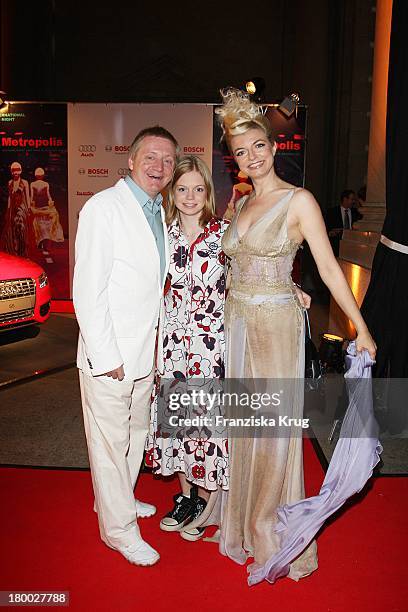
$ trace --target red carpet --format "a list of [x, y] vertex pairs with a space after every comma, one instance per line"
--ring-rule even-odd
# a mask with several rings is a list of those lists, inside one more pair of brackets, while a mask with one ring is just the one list
[[[200, 542], [192, 543], [182, 540], [179, 535], [160, 532], [158, 525], [159, 516], [170, 508], [170, 497], [177, 489], [176, 480], [163, 482], [143, 473], [138, 486], [138, 496], [158, 505], [159, 515], [141, 522], [142, 532], [146, 539], [161, 552], [162, 560], [153, 568], [140, 568], [130, 565], [118, 554], [104, 546], [99, 539], [96, 518], [92, 510], [91, 480], [89, 472], [62, 471], [1, 468], [0, 483], [3, 494], [0, 508], [2, 565], [0, 581], [0, 590], [69, 590], [71, 599], [70, 609], [82, 611], [181, 610], [235, 610], [260, 611], [266, 608], [284, 612], [295, 610], [340, 612], [351, 610], [377, 612], [406, 611], [408, 594], [406, 575], [407, 515], [408, 480], [403, 478], [383, 478], [374, 480], [369, 489], [357, 502], [349, 506], [318, 538], [320, 568], [316, 573], [298, 583], [283, 578], [274, 585], [265, 583], [249, 588], [246, 583], [246, 569], [219, 555], [215, 544]], [[323, 473], [311, 447], [307, 442], [305, 460], [308, 493], [314, 493], [320, 486]]]

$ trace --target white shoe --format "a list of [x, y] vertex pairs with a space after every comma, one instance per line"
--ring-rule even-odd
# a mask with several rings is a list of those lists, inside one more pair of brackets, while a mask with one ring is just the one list
[[153, 505], [136, 499], [136, 509], [137, 517], [140, 518], [147, 518], [153, 516], [156, 512], [156, 507]]
[[[156, 512], [156, 508], [154, 505], [146, 503], [136, 499], [135, 501], [136, 503], [136, 509], [137, 517], [140, 518], [147, 518], [153, 516]], [[94, 503], [93, 509], [96, 514], [97, 512], [96, 503]]]
[[139, 538], [135, 543], [127, 546], [121, 547], [117, 549], [130, 563], [141, 566], [151, 566], [158, 562], [160, 558], [160, 554], [141, 538]]

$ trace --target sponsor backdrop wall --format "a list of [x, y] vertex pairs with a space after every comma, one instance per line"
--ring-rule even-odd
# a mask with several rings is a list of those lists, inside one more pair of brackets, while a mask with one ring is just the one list
[[[24, 221], [30, 229], [28, 256], [42, 265], [50, 276], [53, 298], [66, 299], [71, 297], [72, 276], [74, 260], [74, 245], [79, 211], [87, 200], [95, 193], [112, 185], [127, 173], [129, 147], [135, 135], [146, 126], [159, 124], [171, 131], [179, 142], [183, 154], [193, 153], [202, 157], [212, 171], [215, 185], [217, 212], [223, 216], [228, 203], [251, 189], [247, 178], [240, 175], [231, 155], [220, 140], [221, 132], [217, 123], [213, 105], [199, 104], [36, 104], [32, 103], [9, 103], [8, 109], [0, 113], [0, 238], [5, 235], [11, 175], [10, 166], [15, 160], [22, 165], [22, 177], [30, 186], [35, 180], [35, 168], [42, 167], [45, 173], [44, 180], [48, 182], [52, 201], [34, 226], [35, 207], [31, 210], [28, 202]], [[300, 107], [296, 116], [288, 119], [271, 105], [267, 111], [275, 130], [278, 147], [275, 167], [282, 178], [297, 185], [304, 185], [306, 108]], [[38, 245], [39, 229], [49, 236], [47, 242]], [[13, 251], [9, 244], [4, 241], [0, 244], [0, 249]], [[21, 222], [21, 213], [15, 217]]]
[[142, 129], [148, 126], [159, 124], [166, 128], [176, 137], [183, 153], [194, 153], [201, 156], [211, 169], [212, 155], [212, 138], [213, 106], [192, 104], [68, 104], [68, 122], [69, 146], [68, 150], [69, 166], [69, 209], [70, 253], [71, 279], [74, 259], [74, 243], [78, 213], [85, 202], [93, 194], [112, 185], [127, 173], [128, 165], [128, 148], [136, 134]]

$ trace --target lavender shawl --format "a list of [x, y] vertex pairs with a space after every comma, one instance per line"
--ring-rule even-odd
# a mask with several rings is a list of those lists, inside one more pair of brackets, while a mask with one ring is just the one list
[[342, 425], [339, 438], [331, 460], [322, 486], [318, 495], [278, 508], [278, 521], [274, 530], [280, 535], [281, 549], [263, 565], [253, 563], [248, 566], [248, 585], [254, 585], [265, 579], [271, 583], [288, 574], [290, 569], [290, 563], [307, 547], [327, 518], [340, 508], [348, 498], [362, 489], [372, 474], [374, 468], [378, 462], [382, 448], [378, 438], [378, 427], [374, 417], [371, 384], [371, 367], [373, 363], [367, 351], [357, 353], [355, 343], [351, 342], [347, 350], [346, 361], [347, 371], [345, 375], [349, 399], [349, 404]]

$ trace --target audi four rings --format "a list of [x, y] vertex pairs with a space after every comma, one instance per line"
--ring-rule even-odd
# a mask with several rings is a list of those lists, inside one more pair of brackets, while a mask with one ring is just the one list
[[96, 150], [96, 145], [81, 144], [80, 146], [79, 144], [78, 151], [81, 152], [95, 152]]

